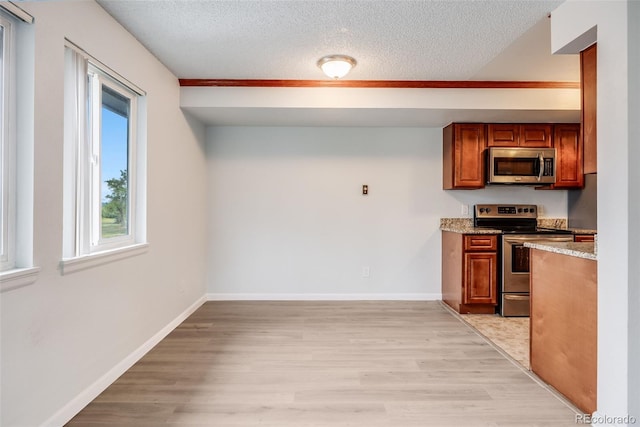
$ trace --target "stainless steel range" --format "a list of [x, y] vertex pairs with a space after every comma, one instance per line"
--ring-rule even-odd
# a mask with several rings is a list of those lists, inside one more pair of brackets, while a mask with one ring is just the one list
[[570, 231], [537, 227], [537, 213], [538, 209], [536, 205], [509, 205], [483, 204], [474, 206], [474, 226], [487, 228], [498, 229], [502, 231], [501, 258], [501, 274], [498, 287], [499, 311], [502, 316], [529, 316], [530, 311], [529, 302], [530, 298], [529, 269], [529, 248], [523, 246], [525, 242], [561, 242], [574, 241]]

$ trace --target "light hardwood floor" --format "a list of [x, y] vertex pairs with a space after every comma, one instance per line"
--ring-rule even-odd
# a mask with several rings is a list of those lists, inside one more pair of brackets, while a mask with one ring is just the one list
[[575, 426], [575, 412], [490, 345], [478, 334], [437, 302], [262, 302], [207, 302], [67, 424], [71, 426], [117, 426], [156, 427], [165, 425], [199, 427], [236, 427], [240, 426], [297, 427], [370, 426], [374, 427], [475, 426]]

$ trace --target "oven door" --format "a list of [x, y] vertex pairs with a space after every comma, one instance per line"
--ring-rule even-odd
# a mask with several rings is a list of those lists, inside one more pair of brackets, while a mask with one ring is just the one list
[[503, 235], [503, 262], [502, 293], [528, 293], [530, 288], [529, 279], [529, 248], [524, 246], [524, 242], [569, 242], [573, 241], [573, 235], [538, 235], [534, 234], [522, 235], [509, 235]]

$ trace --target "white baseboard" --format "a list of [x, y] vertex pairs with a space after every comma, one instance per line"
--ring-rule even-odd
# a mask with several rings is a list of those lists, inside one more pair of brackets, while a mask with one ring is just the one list
[[268, 293], [264, 294], [252, 293], [207, 293], [205, 298], [209, 301], [255, 300], [303, 301], [350, 301], [363, 300], [372, 301], [377, 300], [400, 301], [404, 300], [423, 301], [441, 300], [443, 296], [439, 293], [418, 293], [378, 294], [316, 294], [306, 293], [300, 294], [278, 293]]
[[195, 302], [166, 326], [123, 360], [116, 365], [95, 382], [64, 406], [45, 422], [40, 427], [55, 427], [62, 426], [70, 420], [101, 393], [119, 377], [139, 360], [190, 315], [198, 309], [202, 304], [206, 302], [206, 298], [204, 295]]

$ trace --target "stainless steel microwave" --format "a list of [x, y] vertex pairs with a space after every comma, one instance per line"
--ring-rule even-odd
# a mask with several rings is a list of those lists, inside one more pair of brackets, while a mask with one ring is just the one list
[[487, 184], [525, 184], [529, 185], [546, 184], [553, 184], [556, 180], [555, 148], [505, 148], [491, 147], [486, 150], [487, 168]]

